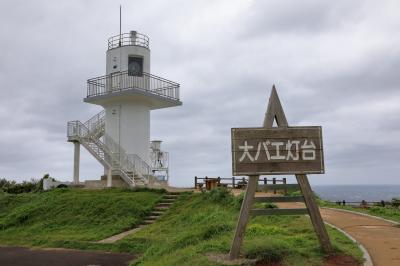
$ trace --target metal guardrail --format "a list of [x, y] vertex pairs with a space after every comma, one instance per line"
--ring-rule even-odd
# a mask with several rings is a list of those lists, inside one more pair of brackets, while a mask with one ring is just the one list
[[139, 76], [129, 75], [128, 71], [124, 71], [90, 79], [87, 82], [87, 98], [97, 96], [104, 95], [116, 92], [126, 91], [132, 89], [137, 89], [174, 100], [179, 100], [179, 84], [157, 76], [144, 72]]
[[122, 46], [133, 45], [144, 47], [149, 49], [149, 37], [143, 34], [133, 31], [129, 32], [131, 33], [121, 33], [123, 34], [113, 36], [108, 39], [108, 50]]

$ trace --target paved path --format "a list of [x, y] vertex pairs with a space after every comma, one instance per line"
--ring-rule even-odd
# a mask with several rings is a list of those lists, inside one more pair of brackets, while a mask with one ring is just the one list
[[61, 249], [34, 249], [15, 247], [0, 247], [0, 265], [3, 266], [89, 266], [87, 265], [96, 266], [122, 266], [128, 265], [129, 262], [135, 258], [132, 254], [118, 253], [96, 252]]
[[[374, 266], [400, 266], [400, 227], [390, 222], [371, 217], [339, 210], [335, 210], [322, 208], [320, 209], [323, 220], [336, 226], [349, 234], [366, 248], [372, 259]], [[297, 203], [280, 203], [279, 206], [285, 208], [304, 207], [304, 205]]]
[[321, 209], [321, 214], [324, 220], [338, 227], [348, 233], [365, 247], [369, 253], [375, 266], [400, 266], [400, 228], [392, 223], [374, 218], [338, 210], [325, 209]]

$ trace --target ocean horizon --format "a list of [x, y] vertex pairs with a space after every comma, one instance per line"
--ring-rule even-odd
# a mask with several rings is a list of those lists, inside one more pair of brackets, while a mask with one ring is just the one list
[[394, 198], [400, 198], [400, 185], [314, 185], [312, 187], [313, 191], [317, 193], [322, 199], [332, 201], [342, 201], [344, 200], [348, 202], [360, 202], [364, 200], [368, 202], [375, 202], [383, 200], [386, 201], [390, 201]]

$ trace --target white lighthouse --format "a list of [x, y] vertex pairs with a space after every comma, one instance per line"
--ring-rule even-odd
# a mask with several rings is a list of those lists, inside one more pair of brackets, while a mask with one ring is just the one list
[[[179, 96], [179, 84], [157, 76], [150, 74], [150, 50], [148, 37], [135, 31], [108, 38], [108, 48], [106, 54], [106, 75], [89, 79], [87, 83], [87, 95], [84, 102], [101, 106], [105, 109], [84, 123], [77, 121], [68, 121], [68, 140], [75, 144], [74, 169], [74, 182], [79, 184], [79, 159], [80, 145], [84, 146], [104, 167], [107, 178], [107, 186], [112, 186], [113, 179], [121, 178], [125, 184], [131, 186], [147, 184], [157, 181], [167, 181], [168, 175], [168, 169], [160, 166], [160, 160], [154, 162], [154, 157], [160, 155], [160, 148], [154, 150], [154, 144], [150, 146], [150, 111], [157, 109], [182, 105]], [[158, 171], [162, 171], [167, 174], [157, 176]], [[168, 153], [164, 153], [164, 158], [168, 158]], [[151, 152], [157, 152], [156, 156]], [[164, 165], [168, 165], [167, 161]]]

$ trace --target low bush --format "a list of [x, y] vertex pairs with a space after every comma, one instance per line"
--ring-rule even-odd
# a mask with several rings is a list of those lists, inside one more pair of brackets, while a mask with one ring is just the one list
[[33, 178], [29, 181], [24, 181], [21, 183], [17, 183], [13, 180], [10, 181], [5, 179], [0, 179], [0, 190], [10, 194], [18, 194], [23, 193], [38, 192], [43, 191], [43, 179], [48, 178], [52, 178], [47, 173], [43, 178], [39, 179], [35, 179]]
[[391, 202], [392, 206], [397, 208], [400, 207], [400, 198], [393, 198]]

